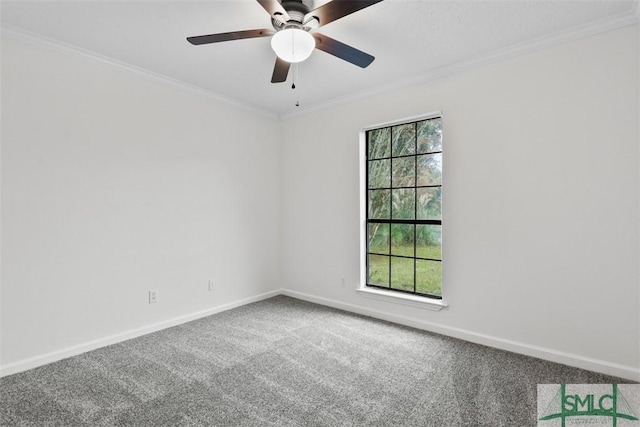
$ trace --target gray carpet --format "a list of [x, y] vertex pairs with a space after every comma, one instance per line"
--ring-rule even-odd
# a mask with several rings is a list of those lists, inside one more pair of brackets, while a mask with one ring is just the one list
[[21, 373], [0, 379], [0, 420], [3, 426], [368, 426], [536, 426], [536, 392], [538, 383], [598, 383], [627, 382], [602, 375], [489, 348], [316, 305], [283, 296], [279, 296]]

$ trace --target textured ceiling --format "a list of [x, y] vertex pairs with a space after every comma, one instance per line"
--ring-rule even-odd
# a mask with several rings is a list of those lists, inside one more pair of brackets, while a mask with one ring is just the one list
[[[319, 28], [320, 32], [373, 55], [377, 58], [367, 69], [361, 69], [316, 49], [309, 59], [298, 66], [296, 89], [291, 89], [291, 72], [287, 83], [270, 84], [275, 57], [270, 47], [269, 38], [252, 39], [198, 46], [192, 46], [184, 40], [187, 36], [270, 27], [270, 17], [255, 0], [163, 1], [22, 1], [2, 1], [2, 26], [7, 29], [40, 36], [82, 49], [187, 84], [265, 112], [281, 116], [315, 108], [350, 96], [387, 89], [509, 50], [541, 45], [550, 40], [565, 40], [567, 35], [623, 26], [635, 22], [634, 10], [636, 0], [421, 0], [387, 0]], [[316, 0], [314, 8], [327, 2]]]

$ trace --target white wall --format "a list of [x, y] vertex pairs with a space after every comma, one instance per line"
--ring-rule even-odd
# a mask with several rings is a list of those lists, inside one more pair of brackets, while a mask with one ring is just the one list
[[[640, 76], [640, 1], [637, 1], [635, 5], [635, 11], [636, 17], [638, 21], [637, 30], [637, 47], [636, 45], [638, 64], [638, 73]], [[639, 157], [640, 155], [640, 82], [638, 85], [638, 98], [637, 102], [638, 107], [637, 114], [637, 121], [636, 123], [638, 135], [638, 139]], [[640, 255], [639, 253], [638, 262], [638, 267], [640, 270]], [[638, 178], [640, 182], [640, 167], [638, 173]], [[640, 339], [638, 345], [638, 350], [640, 354]], [[638, 291], [640, 294], [640, 282], [638, 285]], [[639, 326], [640, 331], [640, 315], [638, 318]], [[639, 231], [639, 240], [640, 238], [640, 229]]]
[[[282, 176], [283, 282], [293, 295], [579, 366], [640, 379], [640, 321], [638, 216], [638, 28], [630, 27], [525, 55], [448, 78], [361, 100], [287, 121], [283, 127]], [[444, 297], [451, 307], [435, 312], [365, 298], [353, 290], [359, 286], [359, 244], [360, 240], [358, 132], [362, 127], [438, 110], [443, 110], [444, 136], [444, 253]], [[343, 276], [349, 287], [339, 285]]]
[[[636, 2], [636, 17], [638, 18], [637, 35], [637, 47], [638, 69], [638, 73], [640, 76], [640, 2]], [[638, 108], [637, 113], [638, 113], [636, 125], [637, 125], [638, 139], [639, 155], [640, 153], [640, 82], [638, 85], [638, 98], [637, 102]], [[640, 270], [640, 255], [639, 253], [638, 262], [638, 267]], [[640, 315], [638, 319], [639, 323], [639, 331], [640, 329]], [[640, 294], [640, 282], [638, 287], [638, 291]], [[640, 354], [640, 339], [638, 345]], [[639, 169], [639, 182], [640, 180], [640, 167]], [[639, 237], [640, 239], [640, 232]]]
[[[357, 101], [280, 122], [75, 56], [5, 38], [2, 47], [2, 282], [0, 362], [5, 373], [56, 358], [69, 349], [85, 349], [175, 319], [277, 292], [281, 286], [289, 294], [565, 363], [640, 379], [639, 195], [639, 39], [638, 28], [626, 28], [513, 59], [448, 78]], [[358, 133], [361, 127], [442, 109], [445, 129], [444, 295], [451, 307], [437, 313], [365, 298], [355, 292], [359, 279], [359, 182]], [[148, 305], [147, 289], [158, 288], [161, 302]], [[209, 278], [218, 285], [213, 294], [205, 289]]]
[[[75, 55], [3, 38], [2, 53], [2, 297], [1, 364], [11, 372], [35, 364], [68, 354], [64, 350], [96, 341], [104, 345], [104, 338], [142, 328], [279, 289], [278, 173], [277, 122], [204, 97]], [[148, 305], [147, 289], [159, 289], [159, 303]], [[215, 280], [216, 291], [208, 292], [207, 280]]]

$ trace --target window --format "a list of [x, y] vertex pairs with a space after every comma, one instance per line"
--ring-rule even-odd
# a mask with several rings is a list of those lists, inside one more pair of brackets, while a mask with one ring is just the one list
[[442, 253], [441, 249], [442, 235], [442, 120], [440, 116], [433, 116], [415, 121], [367, 130], [365, 134], [366, 140], [366, 286], [442, 299]]

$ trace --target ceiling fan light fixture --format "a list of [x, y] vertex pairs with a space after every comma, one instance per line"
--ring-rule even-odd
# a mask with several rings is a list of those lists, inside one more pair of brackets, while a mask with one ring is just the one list
[[286, 28], [277, 32], [271, 39], [271, 44], [272, 48], [278, 57], [287, 62], [292, 63], [296, 63], [304, 61], [311, 55], [316, 45], [315, 39], [310, 33], [302, 29], [293, 27], [295, 28]]

